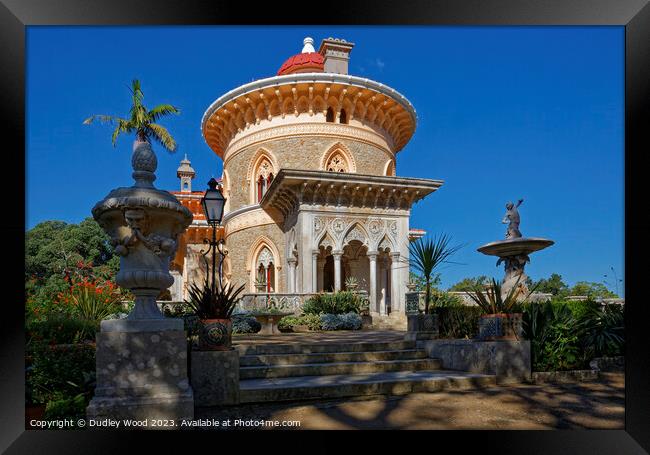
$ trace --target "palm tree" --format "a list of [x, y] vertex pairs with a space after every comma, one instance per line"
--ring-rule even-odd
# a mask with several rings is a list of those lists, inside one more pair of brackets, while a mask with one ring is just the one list
[[122, 133], [136, 133], [136, 141], [149, 143], [150, 138], [152, 138], [161, 144], [164, 148], [170, 152], [176, 151], [177, 144], [166, 128], [156, 123], [161, 117], [171, 114], [179, 114], [181, 110], [169, 104], [161, 104], [149, 110], [143, 105], [142, 101], [144, 96], [138, 79], [132, 80], [132, 86], [129, 88], [132, 94], [132, 105], [129, 119], [107, 115], [93, 115], [85, 120], [82, 124], [90, 124], [97, 119], [100, 123], [117, 124], [112, 136], [112, 144], [115, 145], [118, 136]]
[[451, 237], [443, 234], [438, 237], [426, 240], [424, 238], [420, 238], [413, 242], [409, 245], [410, 259], [410, 264], [416, 271], [420, 272], [425, 279], [426, 284], [425, 288], [426, 292], [425, 303], [425, 314], [428, 314], [430, 295], [431, 297], [431, 284], [433, 271], [443, 263], [449, 263], [448, 258], [457, 252], [463, 245], [450, 246]]

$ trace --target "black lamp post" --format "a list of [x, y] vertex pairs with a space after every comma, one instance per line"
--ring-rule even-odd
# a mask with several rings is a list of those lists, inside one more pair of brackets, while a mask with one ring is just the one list
[[216, 261], [215, 252], [218, 251], [220, 256], [219, 272], [220, 280], [222, 284], [222, 271], [223, 259], [227, 252], [224, 247], [225, 240], [221, 239], [217, 243], [216, 236], [216, 229], [222, 220], [224, 208], [226, 200], [221, 192], [217, 187], [217, 181], [212, 177], [208, 183], [209, 187], [206, 191], [201, 201], [207, 222], [212, 226], [212, 240], [204, 239], [204, 243], [209, 243], [209, 248], [201, 254], [205, 257], [212, 250], [212, 283], [211, 287], [213, 295], [215, 291], [215, 279]]

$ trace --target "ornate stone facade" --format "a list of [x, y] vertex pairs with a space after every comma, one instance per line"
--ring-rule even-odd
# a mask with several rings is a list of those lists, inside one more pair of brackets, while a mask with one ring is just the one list
[[[442, 181], [395, 177], [397, 153], [405, 146], [415, 130], [416, 120], [415, 110], [405, 97], [383, 84], [347, 74], [347, 65], [334, 64], [328, 60], [336, 56], [323, 45], [323, 68], [338, 68], [333, 72], [326, 72], [310, 58], [311, 66], [302, 68], [292, 62], [291, 71], [280, 71], [281, 75], [252, 82], [230, 91], [215, 101], [204, 114], [201, 125], [206, 142], [223, 161], [222, 189], [227, 200], [223, 234], [229, 251], [223, 275], [234, 284], [246, 284], [249, 293], [268, 292], [290, 296], [345, 289], [345, 278], [356, 277], [360, 290], [368, 293], [370, 311], [384, 314], [405, 311], [404, 297], [408, 275], [409, 216], [413, 204], [442, 185]], [[184, 268], [197, 267], [191, 259]], [[184, 276], [194, 272], [184, 269]]]

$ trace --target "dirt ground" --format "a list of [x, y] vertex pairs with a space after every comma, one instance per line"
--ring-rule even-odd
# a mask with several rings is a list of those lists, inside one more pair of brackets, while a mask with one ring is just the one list
[[[249, 405], [218, 409], [212, 408], [198, 408], [195, 413], [195, 419], [243, 420], [300, 421], [300, 429], [469, 429], [624, 429], [624, 375], [620, 373], [602, 373], [599, 381], [568, 384], [551, 384], [535, 385], [527, 384], [505, 385], [477, 390], [461, 390], [431, 393], [417, 393], [404, 396], [378, 397], [267, 405]], [[252, 429], [255, 425], [247, 425], [245, 429]]]

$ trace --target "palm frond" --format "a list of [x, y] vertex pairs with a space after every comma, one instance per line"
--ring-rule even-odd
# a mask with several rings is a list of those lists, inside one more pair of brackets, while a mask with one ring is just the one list
[[133, 131], [133, 127], [130, 122], [124, 119], [118, 119], [118, 124], [115, 129], [112, 135], [112, 143], [115, 148], [117, 138], [120, 133], [128, 133]]
[[166, 149], [171, 152], [175, 152], [177, 145], [174, 139], [168, 131], [162, 126], [151, 122], [148, 126], [148, 133], [156, 140]]
[[170, 104], [161, 104], [151, 109], [147, 114], [147, 116], [151, 122], [155, 122], [164, 116], [172, 114], [179, 114], [181, 110]]
[[91, 115], [93, 116], [89, 117], [83, 121], [83, 125], [84, 124], [88, 125], [94, 123], [92, 122], [96, 120], [98, 121], [102, 124], [112, 124], [120, 118], [108, 115]]

